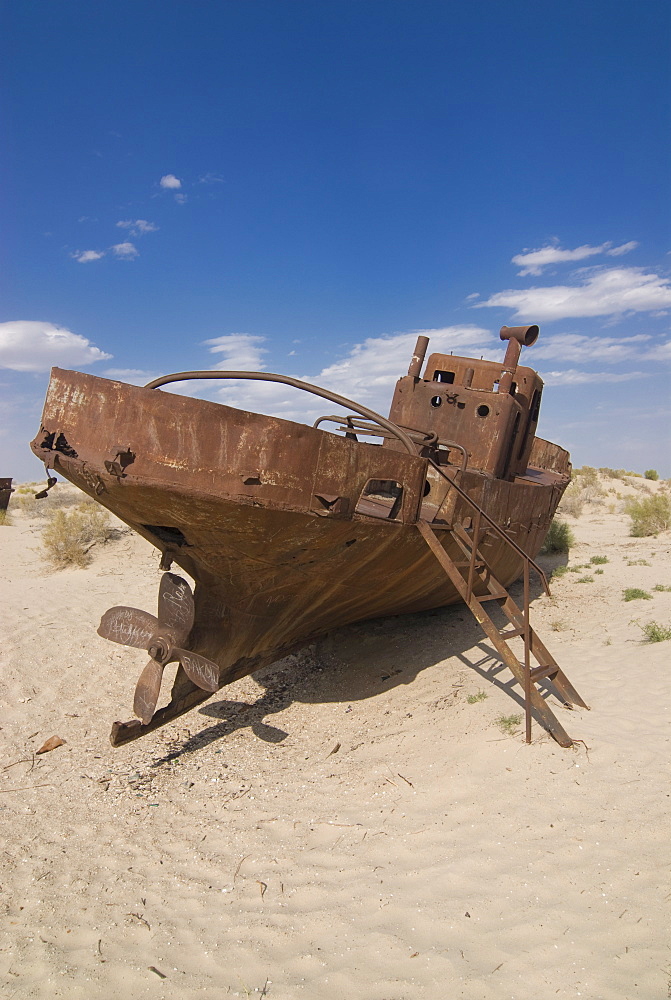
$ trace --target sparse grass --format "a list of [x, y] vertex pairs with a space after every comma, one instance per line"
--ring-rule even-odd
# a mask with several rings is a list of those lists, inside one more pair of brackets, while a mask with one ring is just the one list
[[94, 544], [106, 541], [110, 538], [113, 531], [107, 510], [97, 505], [89, 502], [80, 504], [70, 513], [57, 509], [42, 533], [42, 544], [45, 553], [50, 562], [59, 569], [69, 565], [84, 567], [90, 562], [89, 551]]
[[652, 599], [652, 595], [645, 591], [639, 588], [627, 588], [623, 590], [623, 601], [628, 602], [634, 600], [645, 599], [647, 600]]
[[488, 696], [487, 693], [479, 689], [476, 694], [472, 694], [467, 696], [467, 704], [474, 704], [486, 700]]
[[581, 565], [578, 566], [568, 567], [568, 572], [575, 573], [581, 572], [584, 567]]
[[635, 537], [641, 537], [653, 535], [666, 530], [671, 526], [671, 501], [667, 495], [663, 493], [640, 500], [631, 499], [626, 502], [625, 507], [626, 512], [631, 518], [632, 523], [630, 534]]
[[626, 566], [651, 566], [651, 563], [644, 559], [637, 560], [627, 560]]
[[515, 734], [522, 721], [522, 716], [517, 714], [508, 716], [500, 715], [495, 721], [496, 724], [504, 734], [512, 736]]
[[659, 475], [657, 471], [653, 469], [645, 471], [644, 475], [645, 479], [653, 481], [659, 481]]
[[0, 526], [8, 526], [12, 524], [10, 513], [6, 510], [0, 510]]
[[644, 641], [649, 643], [671, 640], [671, 627], [661, 625], [654, 621], [641, 625], [638, 623], [644, 634]]
[[559, 565], [552, 570], [551, 578], [560, 577], [564, 575], [568, 572], [568, 567], [565, 565]]
[[552, 630], [557, 632], [565, 630], [567, 624], [562, 620], [558, 620], [551, 621], [550, 626]]
[[577, 580], [576, 582], [579, 583], [589, 583], [594, 582], [593, 577], [589, 575], [585, 575]]
[[541, 550], [542, 554], [557, 553], [568, 553], [570, 549], [575, 543], [575, 537], [570, 527], [564, 522], [554, 519], [551, 523], [543, 543]]
[[596, 575], [600, 575], [604, 573], [603, 569], [599, 568], [598, 568], [594, 570], [594, 574]]
[[657, 592], [671, 592], [671, 586], [669, 585], [656, 584], [652, 589]]
[[590, 564], [595, 565], [603, 565], [608, 563], [609, 561], [608, 557], [601, 555], [595, 555], [590, 558]]

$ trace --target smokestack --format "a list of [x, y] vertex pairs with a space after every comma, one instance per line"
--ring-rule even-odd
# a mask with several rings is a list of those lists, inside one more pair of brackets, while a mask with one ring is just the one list
[[418, 336], [415, 348], [408, 371], [408, 375], [416, 378], [420, 377], [421, 372], [429, 342], [429, 338], [425, 336]]
[[503, 326], [500, 331], [500, 339], [509, 341], [504, 359], [498, 389], [498, 393], [509, 393], [517, 367], [522, 346], [532, 346], [538, 338], [539, 332], [538, 324], [529, 326], [509, 327]]

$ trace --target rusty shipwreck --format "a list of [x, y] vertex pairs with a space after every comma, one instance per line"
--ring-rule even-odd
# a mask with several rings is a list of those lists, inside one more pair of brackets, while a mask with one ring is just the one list
[[[280, 375], [248, 372], [181, 372], [138, 387], [77, 372], [53, 369], [40, 430], [30, 447], [46, 466], [71, 481], [156, 546], [162, 553], [158, 617], [134, 608], [116, 607], [105, 613], [98, 632], [110, 640], [149, 650], [150, 658], [136, 686], [133, 721], [113, 724], [112, 744], [121, 745], [183, 714], [222, 687], [346, 623], [465, 602], [524, 691], [527, 741], [533, 714], [564, 747], [573, 742], [546, 702], [549, 684], [565, 705], [587, 707], [530, 625], [530, 573], [548, 583], [534, 560], [571, 474], [568, 452], [535, 436], [543, 385], [536, 371], [518, 364], [521, 348], [535, 343], [538, 326], [502, 328], [501, 339], [508, 342], [503, 363], [433, 353], [425, 363], [428, 339], [420, 336], [407, 375], [398, 380], [388, 418], [324, 389]], [[313, 427], [160, 390], [160, 386], [193, 378], [257, 379], [287, 383], [344, 407], [347, 416], [322, 416]], [[157, 709], [164, 666], [179, 662], [168, 705]], [[174, 562], [195, 580], [195, 591], [170, 569]], [[524, 583], [519, 604], [506, 589], [522, 576]]]

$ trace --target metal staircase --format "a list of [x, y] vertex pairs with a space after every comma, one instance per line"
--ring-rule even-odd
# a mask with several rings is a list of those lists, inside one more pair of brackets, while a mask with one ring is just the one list
[[[455, 523], [437, 533], [428, 521], [420, 519], [416, 526], [432, 552], [506, 665], [523, 688], [526, 720], [526, 742], [531, 743], [531, 725], [533, 713], [562, 747], [571, 747], [573, 741], [548, 706], [537, 685], [545, 679], [550, 681], [567, 706], [588, 707], [530, 625], [530, 569], [538, 573], [545, 590], [550, 593], [543, 570], [450, 478], [450, 484], [473, 511], [472, 524], [469, 528]], [[523, 607], [519, 606], [493, 572], [480, 548], [481, 543], [489, 532], [498, 535], [523, 560]], [[500, 629], [486, 609], [487, 602], [496, 601], [511, 627]], [[440, 540], [449, 537], [463, 557], [455, 561], [449, 555]], [[523, 655], [520, 659], [510, 644], [510, 640], [518, 637], [523, 641]]]

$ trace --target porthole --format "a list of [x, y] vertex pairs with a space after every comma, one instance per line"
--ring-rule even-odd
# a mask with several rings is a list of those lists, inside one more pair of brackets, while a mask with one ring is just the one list
[[478, 416], [482, 417], [486, 417], [490, 412], [490, 408], [486, 404], [482, 404], [478, 406], [476, 412]]
[[437, 395], [433, 397], [432, 397], [430, 401], [432, 406], [435, 407], [440, 407], [442, 404], [442, 397], [438, 395]]

